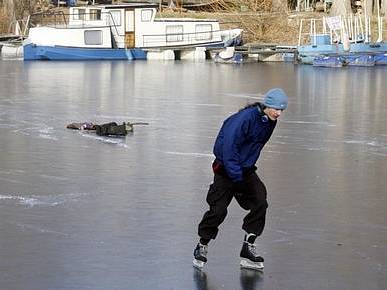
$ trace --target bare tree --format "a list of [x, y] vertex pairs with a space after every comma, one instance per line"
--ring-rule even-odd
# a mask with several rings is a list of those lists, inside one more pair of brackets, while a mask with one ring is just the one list
[[7, 10], [8, 17], [13, 17], [15, 8], [14, 1], [15, 0], [4, 0], [3, 2], [6, 12]]
[[383, 13], [386, 17], [387, 15], [387, 0], [382, 0], [381, 9], [382, 15]]
[[349, 14], [352, 12], [351, 7], [351, 1], [349, 0], [343, 0], [339, 1], [333, 1], [332, 8], [331, 6], [330, 13], [332, 15], [344, 15]]
[[36, 0], [3, 0], [4, 6], [6, 9], [8, 13], [9, 18], [12, 19], [20, 19], [24, 17], [29, 14], [33, 14], [35, 3], [36, 5]]
[[33, 14], [37, 1], [41, 0], [4, 0], [0, 2], [2, 2], [3, 12], [1, 16], [2, 17], [1, 21], [2, 23], [1, 27], [2, 33], [20, 33], [17, 29], [22, 22], [20, 21], [26, 19], [28, 15]]
[[367, 12], [368, 15], [375, 14], [377, 14], [378, 10], [378, 6], [379, 4], [380, 12], [381, 13], [387, 14], [387, 0], [364, 0], [363, 5], [366, 6], [362, 8], [364, 9], [365, 8]]
[[287, 10], [288, 4], [288, 0], [272, 0], [272, 10], [275, 11], [283, 11]]

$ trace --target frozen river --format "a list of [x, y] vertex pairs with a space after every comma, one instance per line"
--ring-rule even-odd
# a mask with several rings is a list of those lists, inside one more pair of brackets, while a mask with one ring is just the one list
[[[29, 289], [175, 289], [179, 290], [316, 289], [366, 290], [386, 289], [387, 276], [387, 67], [328, 69], [288, 64], [265, 64], [251, 63], [240, 66], [185, 62], [24, 62], [17, 60], [1, 60], [0, 69], [0, 289], [14, 290]], [[239, 252], [243, 237], [241, 226], [245, 212], [234, 202], [230, 206], [229, 214], [216, 241], [210, 244], [206, 272], [199, 272], [192, 267], [192, 251], [197, 242], [197, 225], [206, 209], [205, 196], [211, 180], [212, 144], [223, 119], [242, 106], [262, 99], [262, 93], [273, 87], [282, 87], [290, 97], [289, 109], [284, 113], [272, 138], [264, 150], [258, 163], [258, 173], [267, 185], [269, 194], [269, 208], [266, 228], [262, 237], [257, 240], [259, 250], [266, 259], [264, 273], [239, 269]], [[104, 138], [83, 132], [65, 129], [66, 124], [77, 121], [104, 123], [112, 121], [149, 122], [146, 126], [136, 126], [133, 133], [124, 138]]]

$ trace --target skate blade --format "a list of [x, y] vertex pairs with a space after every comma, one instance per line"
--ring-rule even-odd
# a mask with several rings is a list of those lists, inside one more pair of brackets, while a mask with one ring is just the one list
[[203, 269], [203, 268], [205, 264], [205, 262], [195, 259], [193, 259], [193, 265], [194, 267], [199, 269]]
[[253, 262], [249, 260], [245, 259], [242, 259], [240, 263], [241, 268], [244, 268], [258, 270], [263, 270], [264, 266], [262, 262]]

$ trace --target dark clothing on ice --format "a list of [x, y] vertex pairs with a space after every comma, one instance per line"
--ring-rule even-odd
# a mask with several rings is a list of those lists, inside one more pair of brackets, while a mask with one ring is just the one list
[[224, 220], [227, 214], [227, 208], [234, 197], [242, 208], [251, 211], [245, 216], [242, 227], [247, 233], [253, 233], [258, 236], [261, 235], [265, 225], [266, 210], [268, 206], [266, 198], [267, 196], [266, 188], [255, 172], [245, 177], [243, 182], [239, 183], [234, 183], [229, 178], [215, 173], [213, 184], [210, 185], [206, 200], [210, 207], [210, 209], [205, 213], [203, 218], [199, 225], [198, 235], [202, 238], [208, 240], [216, 238], [219, 226]]
[[269, 139], [275, 127], [277, 122], [269, 119], [264, 112], [265, 107], [261, 103], [257, 103], [234, 114], [225, 120], [215, 142], [214, 148], [214, 152], [216, 159], [213, 164], [214, 178], [213, 182], [210, 186], [206, 200], [210, 208], [204, 215], [198, 227], [198, 233], [201, 239], [201, 243], [207, 244], [211, 239], [215, 239], [217, 235], [219, 226], [224, 220], [227, 214], [227, 208], [234, 197], [242, 208], [250, 212], [244, 217], [242, 228], [248, 233], [252, 233], [257, 236], [261, 235], [265, 225], [266, 210], [268, 206], [267, 199], [267, 193], [265, 185], [256, 174], [256, 163], [262, 149]]

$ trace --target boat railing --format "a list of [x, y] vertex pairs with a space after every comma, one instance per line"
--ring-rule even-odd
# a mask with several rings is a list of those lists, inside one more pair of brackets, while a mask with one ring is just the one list
[[109, 26], [111, 29], [113, 34], [118, 36], [120, 35], [117, 27], [121, 26], [115, 21], [111, 11], [102, 11], [96, 9], [96, 11], [91, 10], [88, 12], [85, 11], [80, 14], [76, 13], [67, 14], [69, 18], [69, 26], [74, 27], [74, 26], [81, 27], [90, 27]]
[[17, 41], [25, 39], [27, 37], [28, 31], [29, 26], [30, 16], [26, 17], [28, 18], [24, 18], [20, 20], [15, 20], [11, 22], [10, 22], [8, 30], [9, 34], [9, 38], [13, 38], [12, 39]]
[[110, 11], [102, 12], [83, 12], [82, 14], [72, 13], [65, 13], [62, 11], [58, 11], [52, 12], [49, 11], [45, 12], [41, 12], [30, 15], [30, 22], [31, 26], [40, 26], [63, 27], [79, 27], [102, 26], [106, 25], [113, 26], [117, 30], [117, 25]]
[[29, 29], [30, 27], [41, 26], [67, 26], [68, 22], [68, 15], [66, 14], [62, 11], [53, 11], [47, 10], [49, 11], [42, 12], [38, 12], [30, 15], [29, 18]]
[[117, 23], [116, 23], [112, 14], [111, 11], [107, 11], [109, 12], [102, 12], [102, 14], [106, 14], [107, 15], [106, 20], [109, 25], [116, 42], [119, 43], [119, 36], [121, 36], [117, 28]]
[[218, 42], [222, 40], [225, 36], [223, 31], [218, 30], [214, 31], [208, 31], [188, 33], [169, 33], [161, 34], [143, 35], [142, 38], [144, 47], [174, 46], [189, 45], [204, 43], [214, 42]]
[[297, 0], [296, 9], [297, 12], [304, 11], [313, 11], [312, 1], [310, 0], [305, 0], [303, 1]]
[[363, 42], [371, 42], [371, 22], [369, 18], [364, 18], [360, 16], [351, 14], [346, 17], [341, 16], [325, 17], [318, 19], [302, 19], [300, 23], [298, 45], [299, 46], [307, 44], [314, 45], [350, 42], [354, 43]]
[[62, 11], [57, 11], [53, 12], [49, 11], [36, 13], [30, 16], [29, 27], [41, 26], [45, 26], [57, 28], [77, 28], [100, 27], [104, 27], [109, 26], [114, 37], [116, 43], [119, 44], [119, 43], [123, 44], [125, 42], [119, 40], [125, 35], [119, 33], [118, 26], [111, 12], [107, 11], [101, 12], [99, 9], [98, 12], [93, 11], [87, 12], [86, 11], [81, 14], [71, 13], [65, 13]]
[[324, 18], [317, 19], [313, 18], [309, 19], [301, 19], [300, 24], [299, 30], [298, 45], [299, 46], [306, 44], [318, 45], [317, 44], [317, 40], [319, 35], [326, 35], [328, 34], [326, 24]]

